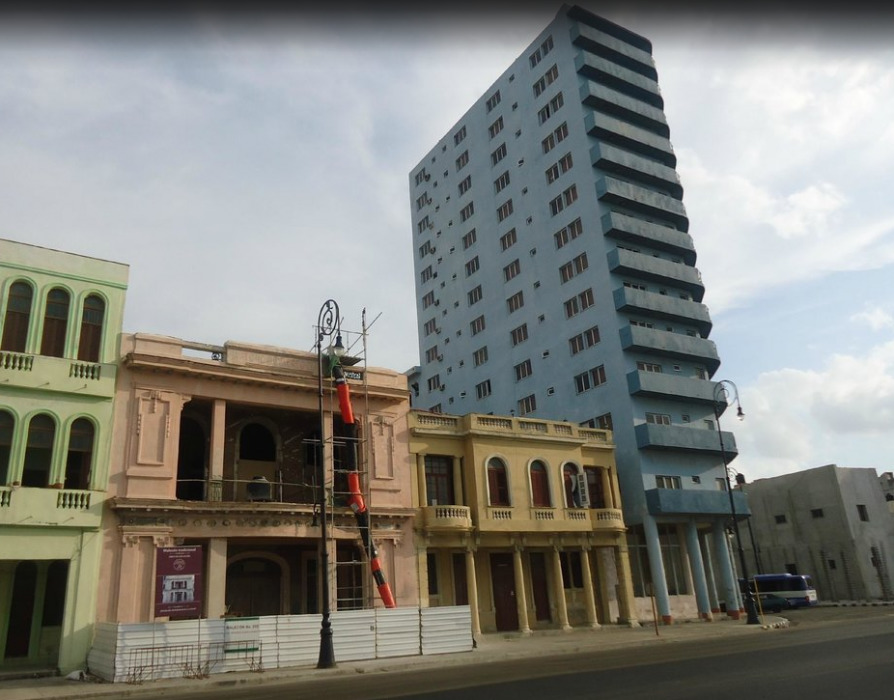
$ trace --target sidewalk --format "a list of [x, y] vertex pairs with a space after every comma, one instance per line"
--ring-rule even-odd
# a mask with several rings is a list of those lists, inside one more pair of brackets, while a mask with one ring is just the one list
[[397, 673], [429, 667], [459, 666], [492, 663], [499, 660], [567, 654], [622, 647], [669, 643], [694, 639], [765, 633], [788, 626], [788, 621], [782, 616], [765, 616], [763, 625], [752, 625], [724, 618], [711, 622], [693, 621], [658, 627], [657, 632], [652, 624], [631, 628], [612, 625], [593, 630], [578, 628], [565, 632], [556, 630], [538, 631], [531, 635], [493, 633], [484, 635], [472, 652], [344, 662], [331, 669], [319, 670], [314, 667], [299, 667], [257, 672], [237, 672], [213, 675], [202, 679], [185, 678], [150, 681], [141, 684], [111, 683], [90, 677], [82, 682], [59, 677], [51, 677], [0, 681], [0, 696], [5, 700], [69, 699], [138, 697], [142, 695], [157, 694], [167, 689], [181, 689], [185, 691], [213, 691], [222, 686], [260, 684], [305, 680], [309, 683], [321, 678], [362, 673]]

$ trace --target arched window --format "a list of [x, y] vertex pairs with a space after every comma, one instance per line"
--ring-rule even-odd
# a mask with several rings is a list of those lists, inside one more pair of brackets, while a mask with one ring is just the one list
[[49, 415], [41, 414], [34, 417], [30, 421], [23, 468], [22, 481], [22, 486], [44, 487], [48, 486], [51, 468], [53, 447], [55, 436], [55, 422]]
[[86, 418], [79, 418], [73, 422], [71, 429], [66, 464], [64, 487], [68, 489], [78, 489], [85, 490], [89, 488], [92, 460], [92, 455], [94, 440], [94, 427]]
[[545, 464], [539, 460], [534, 460], [530, 467], [530, 477], [532, 500], [533, 507], [551, 507], [551, 502], [547, 470]]
[[506, 466], [502, 460], [494, 457], [488, 461], [487, 472], [489, 491], [489, 501], [491, 506], [510, 506], [507, 471]]
[[78, 360], [89, 362], [99, 362], [105, 310], [105, 304], [102, 298], [97, 295], [90, 295], [85, 299], [80, 331], [80, 336], [78, 354]]
[[48, 292], [41, 346], [41, 355], [59, 357], [64, 357], [70, 297], [68, 292], [60, 288], [54, 288]]
[[243, 428], [240, 434], [239, 458], [243, 460], [276, 461], [276, 445], [274, 437], [266, 427], [258, 423], [250, 423]]
[[9, 480], [9, 473], [11, 457], [11, 451], [14, 422], [12, 414], [4, 410], [0, 410], [0, 485], [6, 485]]
[[578, 485], [577, 480], [578, 468], [573, 464], [567, 463], [562, 467], [563, 480], [563, 484], [565, 496], [565, 505], [567, 508], [580, 507], [581, 502], [577, 493]]
[[12, 284], [10, 288], [4, 320], [2, 339], [0, 343], [0, 350], [15, 352], [26, 352], [27, 340], [33, 297], [33, 290], [29, 284], [20, 281]]

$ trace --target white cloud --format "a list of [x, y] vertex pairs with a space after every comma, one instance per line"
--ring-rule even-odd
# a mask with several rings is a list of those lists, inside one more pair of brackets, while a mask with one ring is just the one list
[[877, 306], [873, 306], [853, 315], [850, 320], [867, 324], [873, 331], [879, 331], [888, 328], [894, 328], [894, 316], [884, 309]]
[[879, 458], [888, 459], [891, 428], [894, 423], [894, 340], [873, 348], [861, 356], [832, 354], [820, 372], [786, 368], [763, 373], [753, 385], [741, 388], [742, 401], [747, 420], [737, 426], [722, 426], [735, 432], [740, 454], [734, 466], [751, 480], [830, 463], [843, 465], [864, 464], [885, 468], [890, 464], [878, 463]]

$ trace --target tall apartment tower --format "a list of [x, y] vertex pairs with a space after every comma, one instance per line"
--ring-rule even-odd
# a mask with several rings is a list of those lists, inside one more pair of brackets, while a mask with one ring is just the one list
[[[707, 338], [712, 327], [696, 259], [649, 40], [577, 6], [566, 6], [409, 174], [421, 363], [411, 377], [416, 408], [455, 414], [494, 413], [572, 421], [613, 431], [636, 592], [645, 613], [653, 591], [664, 621], [695, 613], [708, 618], [724, 604], [733, 617], [740, 609], [725, 531], [731, 507], [714, 410], [714, 375], [720, 364], [715, 344]], [[723, 432], [727, 460], [737, 454], [733, 435]], [[749, 514], [743, 494], [736, 491], [737, 516]]]

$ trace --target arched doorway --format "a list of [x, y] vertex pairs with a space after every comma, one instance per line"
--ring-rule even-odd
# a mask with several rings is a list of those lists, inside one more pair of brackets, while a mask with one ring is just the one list
[[274, 560], [257, 556], [251, 556], [230, 563], [227, 568], [226, 585], [226, 602], [228, 614], [238, 616], [279, 615], [282, 611], [282, 599], [283, 573], [281, 565]]

